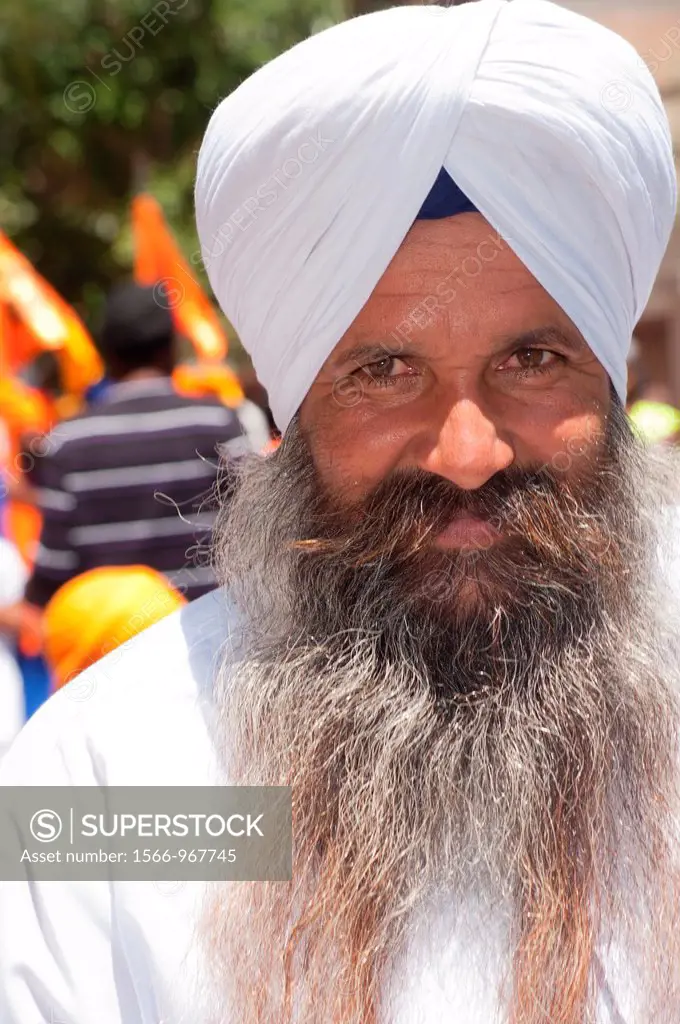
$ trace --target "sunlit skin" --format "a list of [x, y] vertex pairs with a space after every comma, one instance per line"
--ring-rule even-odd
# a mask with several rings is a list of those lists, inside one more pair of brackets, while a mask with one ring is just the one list
[[[610, 402], [609, 379], [576, 327], [480, 214], [466, 213], [447, 219], [416, 222], [362, 310], [324, 364], [301, 407], [300, 420], [322, 482], [341, 507], [361, 500], [393, 472], [417, 468], [442, 477], [464, 490], [474, 490], [511, 465], [532, 469], [549, 464], [566, 473], [578, 473], [594, 467]], [[491, 525], [468, 517], [456, 520], [437, 538], [440, 547], [462, 548], [488, 546], [494, 539]]]

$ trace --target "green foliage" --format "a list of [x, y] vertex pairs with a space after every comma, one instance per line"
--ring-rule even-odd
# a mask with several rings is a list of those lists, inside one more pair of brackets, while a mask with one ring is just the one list
[[19, 0], [9, 1], [0, 12], [0, 224], [47, 278], [92, 321], [110, 283], [130, 272], [131, 250], [127, 204], [140, 183], [158, 197], [188, 256], [196, 250], [192, 193], [196, 154], [208, 117], [219, 101], [260, 65], [301, 38], [345, 17], [344, 0]]

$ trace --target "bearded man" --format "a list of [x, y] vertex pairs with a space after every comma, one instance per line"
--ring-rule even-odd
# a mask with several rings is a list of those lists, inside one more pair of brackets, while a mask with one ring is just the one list
[[659, 95], [642, 61], [624, 41], [593, 22], [541, 0], [481, 0], [458, 8], [405, 7], [357, 18], [318, 34], [258, 71], [216, 109], [200, 151], [196, 196], [202, 252], [215, 292], [254, 360], [284, 439], [275, 454], [247, 459], [216, 533], [215, 556], [223, 587], [154, 627], [62, 690], [30, 723], [4, 762], [3, 783], [128, 785], [291, 784], [293, 796], [293, 881], [160, 891], [150, 885], [10, 882], [0, 889], [3, 1021], [56, 1020], [74, 1024], [293, 1024], [639, 1024], [680, 1019], [677, 600], [673, 597], [670, 507], [675, 504], [673, 456], [648, 454], [631, 433], [623, 408], [627, 347], [651, 290], [672, 227], [676, 197], [672, 146]]

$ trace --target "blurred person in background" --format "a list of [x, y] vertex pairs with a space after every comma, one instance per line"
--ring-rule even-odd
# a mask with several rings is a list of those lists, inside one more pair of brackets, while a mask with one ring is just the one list
[[43, 622], [45, 656], [52, 674], [53, 686], [58, 689], [98, 660], [162, 618], [186, 604], [185, 598], [169, 584], [165, 576], [142, 565], [96, 568], [73, 578], [59, 588], [46, 605]]
[[154, 289], [124, 282], [109, 295], [99, 342], [111, 383], [99, 403], [47, 435], [44, 456], [36, 460], [34, 479], [40, 490], [40, 502], [44, 520], [32, 576], [27, 587], [27, 600], [42, 608], [61, 585], [76, 575], [99, 566], [145, 564], [161, 572], [191, 600], [215, 586], [212, 571], [187, 552], [200, 550], [210, 535], [215, 513], [206, 506], [216, 479], [218, 451], [229, 461], [251, 449], [236, 414], [216, 400], [191, 398], [178, 394], [171, 379], [174, 363], [174, 330], [170, 311], [155, 301]]
[[253, 451], [263, 451], [268, 449], [272, 439], [268, 417], [260, 406], [245, 395], [241, 383], [232, 369], [225, 363], [192, 362], [179, 364], [173, 372], [173, 382], [180, 393], [195, 397], [213, 397], [235, 411]]

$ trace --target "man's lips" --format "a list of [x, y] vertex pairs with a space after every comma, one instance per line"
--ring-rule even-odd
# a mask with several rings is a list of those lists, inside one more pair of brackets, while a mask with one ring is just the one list
[[445, 548], [472, 549], [487, 549], [498, 540], [501, 532], [488, 521], [467, 513], [463, 513], [454, 517], [449, 523], [436, 537], [437, 546]]

